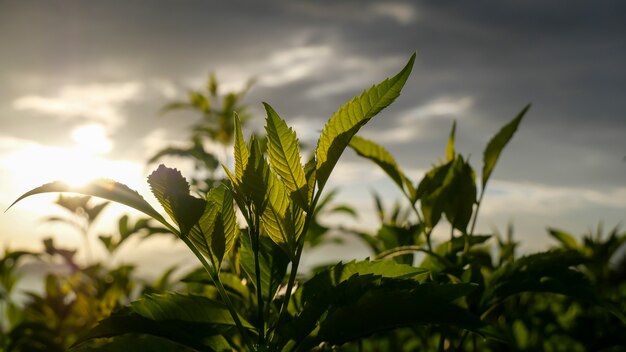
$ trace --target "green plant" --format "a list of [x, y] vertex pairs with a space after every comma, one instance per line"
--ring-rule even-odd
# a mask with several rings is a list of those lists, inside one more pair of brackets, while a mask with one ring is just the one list
[[[245, 142], [239, 117], [233, 116], [235, 170], [223, 169], [229, 179], [207, 190], [205, 199], [192, 196], [189, 183], [178, 170], [161, 165], [147, 178], [153, 193], [174, 224], [167, 220], [134, 191], [116, 181], [102, 180], [77, 188], [56, 181], [31, 190], [16, 200], [46, 192], [75, 192], [108, 199], [135, 208], [162, 224], [187, 245], [204, 268], [184, 277], [190, 291], [145, 295], [104, 319], [73, 345], [73, 351], [131, 351], [142, 349], [161, 351], [249, 350], [253, 351], [418, 349], [433, 350], [486, 350], [551, 348], [563, 341], [574, 347], [587, 346], [566, 333], [573, 331], [558, 316], [571, 300], [600, 308], [592, 318], [605, 317], [608, 310], [623, 325], [623, 310], [597, 292], [578, 267], [588, 260], [575, 250], [554, 250], [516, 258], [512, 239], [500, 240], [499, 262], [495, 261], [485, 244], [492, 236], [474, 234], [475, 223], [488, 181], [504, 147], [513, 136], [528, 107], [489, 141], [484, 153], [480, 193], [469, 161], [455, 151], [456, 124], [452, 128], [446, 149], [446, 161], [434, 167], [417, 185], [407, 178], [393, 158], [382, 146], [356, 136], [359, 129], [397, 98], [409, 76], [415, 59], [413, 55], [405, 67], [396, 75], [368, 89], [335, 112], [324, 127], [312, 158], [303, 164], [297, 135], [269, 104], [265, 104], [267, 146], [254, 136]], [[337, 264], [321, 270], [304, 280], [297, 271], [308, 236], [315, 233], [316, 215], [324, 204], [322, 193], [337, 162], [347, 147], [378, 164], [403, 191], [415, 220], [399, 208], [387, 217], [379, 205], [383, 227], [376, 237], [362, 234], [379, 258]], [[433, 245], [431, 233], [444, 216], [451, 225], [450, 240]], [[240, 212], [247, 225], [240, 229], [236, 212]], [[414, 266], [415, 253], [421, 253], [421, 264]], [[523, 306], [529, 315], [516, 313], [517, 306]]]

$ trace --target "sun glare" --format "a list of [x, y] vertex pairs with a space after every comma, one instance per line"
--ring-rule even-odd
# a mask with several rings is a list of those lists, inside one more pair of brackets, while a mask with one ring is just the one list
[[72, 139], [77, 145], [81, 149], [94, 154], [105, 154], [111, 151], [113, 147], [112, 141], [107, 136], [105, 127], [100, 124], [88, 124], [75, 128], [71, 134]]

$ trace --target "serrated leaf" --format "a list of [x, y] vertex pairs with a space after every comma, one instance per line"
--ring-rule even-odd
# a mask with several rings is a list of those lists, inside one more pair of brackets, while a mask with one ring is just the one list
[[171, 218], [179, 225], [182, 235], [186, 236], [196, 224], [204, 212], [206, 205], [204, 200], [194, 197], [189, 194], [189, 185], [186, 180], [178, 170], [166, 167], [161, 164], [147, 179], [153, 194]]
[[[322, 323], [314, 341], [324, 342], [334, 345], [338, 345], [379, 332], [387, 331], [395, 328], [418, 325], [433, 324], [452, 326], [468, 330], [493, 339], [502, 340], [501, 336], [476, 316], [447, 300], [441, 298], [438, 293], [439, 289], [453, 289], [458, 286], [459, 295], [467, 295], [466, 287], [459, 285], [429, 285], [425, 284], [413, 289], [401, 289], [397, 290], [381, 288], [369, 290], [356, 300], [345, 305], [339, 305], [330, 310]], [[381, 305], [380, 302], [394, 302], [391, 304]]]
[[501, 153], [504, 148], [513, 136], [517, 129], [522, 119], [530, 107], [530, 103], [510, 122], [501, 129], [489, 142], [483, 154], [482, 186], [483, 190], [485, 187], [487, 182], [491, 175]]
[[412, 199], [415, 195], [415, 189], [396, 162], [393, 156], [385, 148], [370, 140], [357, 136], [353, 136], [349, 145], [357, 154], [372, 161], [382, 168], [383, 170], [402, 191], [406, 188], [406, 190]]
[[[144, 317], [155, 321], [178, 320], [189, 322], [206, 323], [221, 325], [235, 326], [235, 323], [227, 307], [223, 304], [203, 296], [169, 292], [161, 294], [146, 295], [131, 304], [130, 310]], [[240, 316], [244, 327], [252, 329], [254, 327]]]
[[268, 139], [268, 152], [270, 164], [272, 168], [281, 178], [292, 199], [296, 202], [304, 209], [308, 209], [308, 188], [304, 170], [301, 163], [299, 143], [296, 134], [279, 116], [270, 105], [264, 103], [267, 114], [266, 123], [266, 131]]
[[38, 194], [46, 193], [69, 192], [98, 197], [110, 200], [118, 203], [123, 204], [142, 212], [160, 222], [175, 233], [178, 231], [173, 227], [151, 206], [147, 203], [141, 195], [127, 186], [115, 181], [104, 179], [100, 179], [81, 186], [72, 186], [60, 181], [52, 182], [33, 189], [20, 196], [7, 210], [21, 200], [27, 197]]
[[234, 181], [231, 176], [231, 180], [235, 185], [240, 184], [243, 178], [243, 174], [247, 167], [249, 156], [249, 152], [243, 137], [242, 131], [241, 122], [237, 114], [235, 112], [234, 117], [235, 120], [234, 125], [235, 132], [234, 143], [235, 173]]
[[383, 109], [392, 103], [400, 94], [401, 90], [409, 76], [415, 59], [415, 54], [413, 54], [404, 68], [396, 75], [376, 85], [365, 91], [359, 96], [354, 98], [335, 112], [324, 127], [318, 142], [315, 153], [317, 161], [317, 183], [320, 190], [324, 187], [334, 167], [353, 136], [357, 133], [360, 128]]
[[225, 255], [231, 251], [233, 247], [239, 231], [233, 205], [233, 198], [231, 193], [224, 184], [210, 190], [207, 196], [207, 205], [206, 210], [199, 221], [200, 233], [203, 236], [201, 245], [207, 250], [215, 266], [219, 268]]
[[[172, 349], [186, 351], [193, 349], [190, 351], [221, 351], [229, 346], [222, 336], [226, 329], [210, 322], [192, 322], [184, 320], [177, 320], [171, 319], [156, 321], [132, 312], [127, 308], [120, 312], [102, 320], [86, 334], [80, 337], [69, 351], [142, 351], [148, 349], [152, 351], [171, 351]], [[109, 340], [98, 340], [105, 338]]]

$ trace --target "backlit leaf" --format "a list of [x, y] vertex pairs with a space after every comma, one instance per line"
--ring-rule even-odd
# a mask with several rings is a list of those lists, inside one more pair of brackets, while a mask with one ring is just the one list
[[33, 189], [20, 196], [9, 208], [21, 200], [27, 197], [38, 194], [55, 192], [69, 192], [98, 197], [110, 200], [133, 208], [146, 214], [160, 222], [175, 232], [177, 232], [160, 214], [135, 191], [125, 185], [118, 182], [106, 179], [99, 179], [82, 186], [72, 186], [60, 181], [52, 182]]
[[243, 137], [240, 119], [236, 113], [233, 119], [235, 119], [234, 126], [235, 131], [234, 144], [235, 170], [235, 174], [237, 182], [235, 184], [241, 183], [243, 176], [244, 170], [246, 170], [249, 156], [249, 152]]
[[353, 136], [357, 133], [360, 128], [383, 109], [392, 103], [400, 94], [401, 90], [409, 76], [415, 59], [414, 53], [405, 67], [396, 75], [376, 85], [365, 91], [359, 96], [354, 98], [334, 113], [323, 129], [316, 148], [317, 170], [317, 179], [319, 190], [323, 189], [334, 167]]
[[266, 131], [268, 138], [268, 152], [270, 164], [272, 168], [281, 178], [292, 199], [298, 203], [304, 209], [308, 208], [308, 189], [305, 174], [301, 164], [299, 144], [296, 134], [274, 110], [270, 105], [264, 103], [267, 114], [266, 125]]
[[357, 136], [353, 136], [349, 145], [357, 154], [370, 160], [377, 164], [393, 181], [401, 189], [406, 189], [411, 197], [414, 197], [415, 193], [414, 187], [397, 164], [393, 156], [385, 148], [370, 140]]

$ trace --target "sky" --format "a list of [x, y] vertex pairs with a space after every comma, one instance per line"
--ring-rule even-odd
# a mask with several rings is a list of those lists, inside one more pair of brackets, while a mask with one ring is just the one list
[[[201, 89], [209, 72], [215, 72], [224, 90], [241, 88], [250, 77], [257, 80], [246, 98], [254, 117], [243, 133], [262, 129], [264, 115], [261, 102], [268, 102], [297, 132], [303, 144], [313, 146], [324, 123], [340, 105], [367, 88], [400, 70], [414, 51], [418, 52], [413, 72], [398, 100], [358, 133], [386, 147], [414, 182], [445, 154], [445, 144], [452, 122], [457, 121], [457, 149], [480, 171], [482, 151], [490, 137], [529, 103], [533, 103], [519, 130], [503, 154], [487, 191], [478, 224], [478, 232], [504, 231], [511, 222], [524, 250], [541, 250], [551, 243], [545, 227], [557, 227], [581, 235], [601, 222], [609, 229], [623, 221], [626, 214], [626, 16], [626, 3], [619, 1], [488, 1], [227, 1], [62, 1], [0, 0], [0, 208], [5, 209], [22, 193], [56, 178], [78, 183], [97, 176], [114, 178], [136, 189], [155, 205], [144, 179], [157, 165], [146, 165], [146, 160], [161, 147], [183, 143], [196, 116], [188, 112], [159, 117], [158, 110], [168, 102], [184, 98], [188, 89]], [[371, 192], [381, 193], [388, 207], [402, 198], [385, 175], [348, 149], [340, 161], [328, 185], [339, 190], [336, 202], [354, 205], [360, 212], [360, 218], [348, 226], [376, 228]], [[42, 217], [61, 213], [52, 204], [55, 194], [28, 198], [0, 216], [0, 248], [41, 249], [41, 239], [51, 236], [67, 247], [81, 246], [81, 238], [66, 228], [43, 224]], [[183, 262], [188, 256], [187, 250], [167, 237], [129, 245], [118, 257], [154, 265]], [[344, 246], [323, 248], [325, 254], [343, 259], [368, 256], [364, 245], [349, 239]], [[117, 216], [130, 210], [112, 206], [102, 218], [102, 231], [110, 231]], [[167, 165], [191, 173], [188, 163], [172, 158]]]

